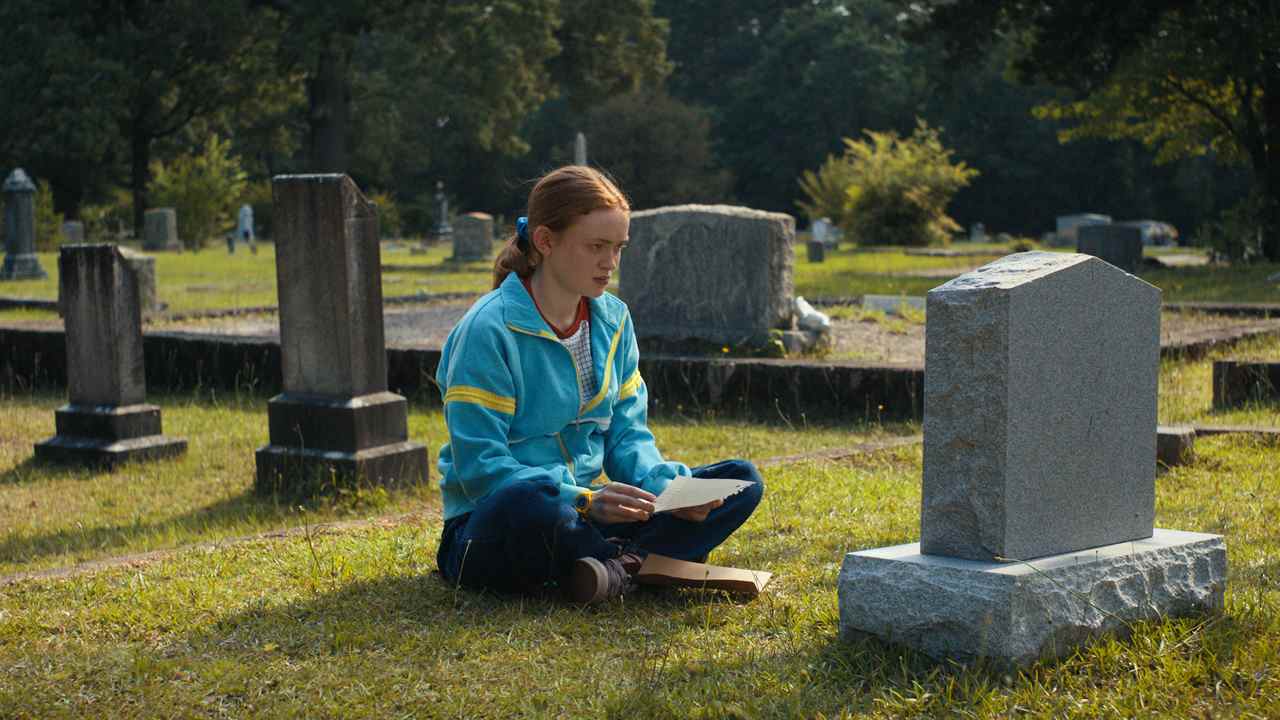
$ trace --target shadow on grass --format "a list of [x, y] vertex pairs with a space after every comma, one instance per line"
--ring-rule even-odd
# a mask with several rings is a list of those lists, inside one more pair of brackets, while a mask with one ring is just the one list
[[50, 463], [37, 460], [33, 455], [23, 461], [0, 473], [0, 486], [11, 485], [20, 485], [30, 480], [33, 476], [38, 474], [41, 479], [79, 477], [84, 480], [95, 474], [92, 470], [78, 465], [66, 463]]
[[[30, 536], [9, 535], [0, 540], [0, 563], [29, 563], [52, 556], [67, 555], [69, 562], [75, 562], [87, 556], [106, 557], [115, 554], [113, 550], [131, 545], [134, 541], [150, 537], [160, 539], [159, 543], [147, 543], [136, 551], [141, 553], [182, 545], [188, 543], [221, 540], [231, 536], [291, 528], [302, 523], [295, 507], [272, 496], [262, 496], [249, 490], [179, 515], [152, 522], [136, 522], [94, 527], [66, 527]], [[7, 481], [7, 473], [0, 477], [0, 485]], [[48, 473], [47, 469], [42, 465], [41, 474]]]

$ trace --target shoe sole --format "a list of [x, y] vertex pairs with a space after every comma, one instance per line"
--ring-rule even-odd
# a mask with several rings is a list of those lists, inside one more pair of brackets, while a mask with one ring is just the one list
[[585, 605], [603, 600], [608, 586], [608, 575], [603, 563], [593, 557], [584, 557], [575, 561], [572, 567], [568, 581], [568, 596], [572, 602]]

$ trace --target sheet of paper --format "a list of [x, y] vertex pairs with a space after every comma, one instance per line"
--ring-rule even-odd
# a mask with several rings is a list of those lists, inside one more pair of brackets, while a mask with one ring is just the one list
[[655, 512], [661, 512], [705, 504], [718, 499], [723, 499], [749, 486], [751, 482], [721, 478], [695, 478], [688, 476], [676, 476], [655, 502]]

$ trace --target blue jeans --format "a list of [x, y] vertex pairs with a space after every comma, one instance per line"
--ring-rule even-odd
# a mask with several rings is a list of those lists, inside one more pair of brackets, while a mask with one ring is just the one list
[[754, 484], [731, 496], [702, 522], [685, 521], [666, 513], [656, 514], [644, 523], [599, 524], [580, 518], [575, 509], [558, 501], [556, 486], [524, 482], [503, 488], [484, 500], [475, 511], [446, 521], [436, 559], [445, 579], [473, 589], [485, 589], [507, 593], [533, 592], [567, 575], [575, 559], [588, 556], [601, 560], [617, 557], [625, 547], [606, 538], [620, 538], [628, 551], [644, 554], [651, 552], [679, 559], [701, 561], [747, 520], [761, 500], [764, 488], [761, 476], [749, 461], [731, 460], [692, 469], [693, 477], [728, 478], [750, 481]]

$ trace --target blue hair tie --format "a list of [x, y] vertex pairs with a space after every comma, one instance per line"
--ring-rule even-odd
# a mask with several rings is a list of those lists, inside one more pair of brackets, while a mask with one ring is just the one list
[[529, 241], [528, 232], [528, 218], [524, 216], [519, 216], [516, 221], [516, 233], [519, 242], [527, 245]]

